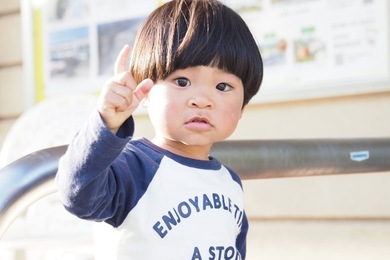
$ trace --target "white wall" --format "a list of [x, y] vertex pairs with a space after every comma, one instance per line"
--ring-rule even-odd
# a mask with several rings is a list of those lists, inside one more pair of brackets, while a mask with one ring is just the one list
[[1, 37], [0, 50], [0, 146], [2, 143], [5, 135], [10, 128], [16, 117], [20, 115], [24, 110], [24, 100], [22, 78], [23, 80], [22, 59], [21, 23], [20, 14], [20, 2], [17, 0], [0, 0], [0, 33]]

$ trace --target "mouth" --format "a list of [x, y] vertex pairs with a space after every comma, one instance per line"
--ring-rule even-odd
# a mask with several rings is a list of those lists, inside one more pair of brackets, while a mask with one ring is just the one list
[[195, 118], [191, 118], [188, 122], [187, 120], [186, 124], [204, 124], [212, 126], [210, 125], [212, 125], [207, 118], [201, 117], [193, 117]]

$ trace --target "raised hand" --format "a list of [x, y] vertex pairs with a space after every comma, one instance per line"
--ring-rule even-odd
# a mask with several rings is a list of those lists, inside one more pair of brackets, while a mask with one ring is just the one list
[[106, 82], [99, 97], [98, 106], [98, 110], [107, 127], [115, 134], [119, 128], [124, 122], [137, 108], [142, 100], [154, 85], [153, 81], [150, 79], [144, 79], [138, 86], [130, 72], [126, 67], [126, 61], [128, 60], [130, 53], [130, 47], [127, 45], [123, 47], [118, 56], [115, 63], [114, 76]]

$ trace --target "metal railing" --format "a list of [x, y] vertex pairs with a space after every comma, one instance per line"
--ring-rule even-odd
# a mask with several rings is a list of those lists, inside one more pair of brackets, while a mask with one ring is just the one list
[[[260, 140], [226, 141], [215, 144], [210, 154], [217, 158], [223, 163], [235, 170], [243, 180], [271, 178], [330, 175], [337, 174], [386, 172], [390, 172], [390, 138], [361, 138], [359, 139], [308, 139], [286, 140]], [[54, 180], [57, 171], [59, 158], [65, 153], [67, 146], [58, 146], [34, 152], [17, 160], [0, 170], [0, 239], [16, 217], [34, 202], [48, 195], [56, 192]]]

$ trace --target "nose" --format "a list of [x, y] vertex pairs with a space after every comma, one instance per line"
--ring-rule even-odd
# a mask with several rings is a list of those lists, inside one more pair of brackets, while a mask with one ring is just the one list
[[194, 91], [189, 99], [188, 104], [190, 107], [197, 108], [213, 108], [212, 93], [209, 92], [211, 91], [199, 89], [196, 91]]

